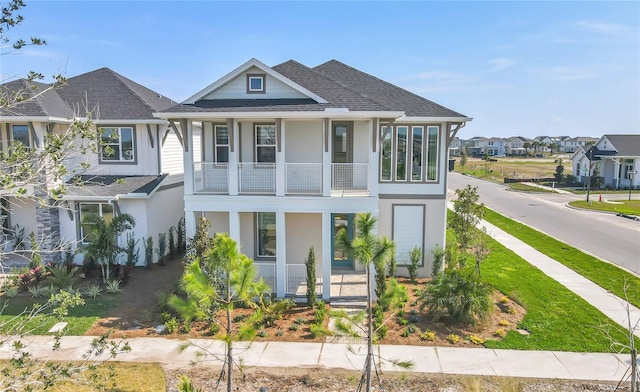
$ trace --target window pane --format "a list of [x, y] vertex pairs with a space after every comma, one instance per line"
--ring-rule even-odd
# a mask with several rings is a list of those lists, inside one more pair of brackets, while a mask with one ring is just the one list
[[250, 86], [250, 90], [253, 91], [262, 91], [263, 89], [263, 81], [262, 77], [250, 77], [249, 80]]
[[274, 126], [256, 126], [256, 141], [257, 145], [275, 145], [276, 130]]
[[227, 146], [218, 146], [220, 147], [216, 147], [216, 162], [221, 163], [228, 163], [229, 161], [229, 150]]
[[115, 145], [111, 144], [109, 145], [103, 146], [101, 147], [101, 151], [102, 159], [105, 160], [119, 160], [120, 158], [120, 149], [119, 145]]
[[397, 150], [396, 173], [396, 180], [401, 181], [405, 181], [407, 169], [406, 165], [407, 159], [407, 141], [408, 127], [404, 126], [400, 127], [397, 127], [397, 137], [396, 142]]
[[108, 223], [112, 221], [113, 217], [113, 206], [110, 204], [101, 204], [102, 214], [103, 220], [104, 218], [105, 223]]
[[12, 138], [14, 143], [16, 142], [20, 142], [26, 147], [30, 147], [28, 126], [26, 125], [13, 125], [12, 128], [12, 134], [13, 132]]
[[437, 180], [438, 160], [438, 134], [439, 128], [435, 126], [428, 127], [428, 131], [427, 164], [427, 180], [432, 181]]
[[256, 162], [267, 163], [275, 163], [275, 156], [276, 154], [275, 147], [257, 147], [256, 152]]
[[102, 130], [101, 139], [102, 143], [118, 143], [119, 141], [119, 137], [118, 132], [116, 128], [102, 128]]
[[423, 132], [423, 127], [412, 127], [412, 175], [411, 180], [418, 181], [422, 180], [422, 154]]
[[[391, 181], [392, 163], [392, 131], [390, 131], [384, 138], [382, 142], [381, 151], [381, 181]], [[384, 135], [384, 133], [387, 129], [387, 127], [382, 127], [381, 131], [381, 135]]]
[[215, 127], [216, 139], [216, 144], [229, 144], [229, 135], [228, 130], [226, 126], [217, 126]]
[[257, 213], [258, 256], [276, 257], [276, 216], [274, 212], [267, 213]]

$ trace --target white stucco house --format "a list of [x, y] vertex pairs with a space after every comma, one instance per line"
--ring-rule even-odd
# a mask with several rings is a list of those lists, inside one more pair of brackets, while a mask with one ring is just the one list
[[596, 169], [598, 176], [603, 177], [603, 185], [615, 189], [631, 187], [635, 189], [640, 187], [640, 179], [637, 174], [640, 169], [640, 134], [629, 134], [627, 135], [603, 135], [596, 143], [585, 148], [579, 146], [571, 157], [573, 174], [580, 181], [584, 182], [589, 175], [589, 169], [591, 165], [591, 176]]
[[[66, 166], [77, 171], [73, 176], [79, 176], [84, 185], [78, 186], [71, 174], [61, 180], [69, 183], [67, 191], [54, 207], [39, 206], [30, 196], [16, 198], [5, 194], [1, 197], [5, 246], [11, 241], [11, 228], [17, 224], [28, 232], [34, 232], [42, 250], [58, 249], [63, 242], [72, 252], [86, 242], [87, 230], [81, 223], [85, 216], [99, 214], [107, 219], [115, 214], [130, 213], [136, 220], [134, 235], [140, 240], [152, 235], [156, 241], [158, 233], [167, 232], [170, 226], [176, 226], [183, 213], [183, 176], [182, 149], [177, 135], [166, 120], [155, 118], [152, 113], [176, 105], [173, 101], [107, 68], [99, 69], [69, 78], [63, 87], [47, 90], [49, 85], [18, 80], [4, 84], [0, 87], [7, 92], [23, 89], [30, 99], [0, 113], [1, 148], [6, 151], [13, 142], [20, 141], [30, 148], [43, 148], [46, 132], [65, 132], [75, 117], [83, 115], [77, 108], [92, 108], [95, 125], [102, 134], [102, 138], [113, 150], [100, 149], [97, 153], [77, 154], [69, 159]], [[58, 253], [43, 253], [44, 261], [59, 261], [62, 256]], [[75, 262], [82, 262], [83, 255], [79, 253], [75, 255]], [[79, 170], [80, 163], [86, 163], [89, 167]], [[137, 247], [144, 254], [141, 240]]]
[[378, 218], [377, 233], [395, 240], [398, 265], [409, 263], [408, 252], [416, 246], [423, 250], [423, 258], [419, 273], [422, 277], [431, 274], [432, 248], [445, 243], [448, 144], [458, 131], [470, 118], [335, 60], [310, 68], [293, 60], [271, 67], [253, 58], [201, 90], [181, 104], [155, 113], [156, 117], [182, 125], [184, 131], [184, 196], [187, 237], [193, 236], [199, 217], [212, 221], [211, 231], [229, 233], [247, 255], [257, 262], [259, 271], [279, 297], [294, 294], [306, 277], [304, 262], [310, 247], [314, 247], [323, 299], [329, 300], [331, 271], [363, 270], [335, 244], [335, 232], [343, 227], [353, 235], [356, 214], [369, 212]]

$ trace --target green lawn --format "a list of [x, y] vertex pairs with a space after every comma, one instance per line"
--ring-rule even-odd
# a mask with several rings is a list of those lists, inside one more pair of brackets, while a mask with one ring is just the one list
[[573, 201], [569, 203], [569, 205], [580, 208], [626, 214], [627, 215], [633, 215], [640, 216], [640, 200], [618, 200], [610, 202], [599, 202], [596, 197], [595, 201], [591, 200], [590, 202], [582, 201]]
[[572, 269], [607, 290], [622, 298], [626, 295], [623, 289], [626, 280], [629, 287], [627, 293], [630, 302], [640, 308], [640, 279], [614, 265], [602, 261], [596, 258], [527, 226], [505, 217], [489, 209], [485, 209], [484, 219], [533, 247], [544, 254]]
[[[82, 335], [91, 328], [94, 323], [111, 309], [115, 307], [119, 301], [119, 296], [106, 294], [93, 299], [89, 298], [85, 299], [85, 305], [76, 307], [69, 310], [68, 316], [61, 320], [57, 320], [52, 316], [44, 316], [31, 319], [24, 329], [31, 334], [41, 335], [48, 334], [48, 330], [58, 321], [65, 321], [69, 323], [64, 332], [65, 335]], [[34, 304], [41, 304], [46, 301], [43, 299], [32, 299], [28, 293], [24, 293], [12, 299], [0, 298], [0, 306], [7, 305], [2, 311], [0, 315], [0, 325], [3, 325], [26, 310], [31, 310]], [[5, 329], [0, 329], [0, 333], [4, 333]]]
[[518, 191], [529, 192], [546, 193], [550, 193], [554, 191], [545, 188], [541, 188], [529, 185], [522, 183], [510, 183], [508, 184], [507, 184], [511, 190]]
[[[521, 304], [528, 311], [518, 327], [527, 330], [531, 335], [522, 335], [516, 331], [510, 331], [503, 340], [493, 340], [485, 342], [485, 347], [507, 349], [569, 351], [578, 352], [610, 352], [609, 342], [597, 327], [604, 325], [616, 326], [614, 322], [584, 300], [556, 281], [552, 279], [517, 255], [494, 240], [490, 239], [491, 252], [481, 266], [482, 279]], [[611, 332], [616, 341], [625, 342], [625, 334], [620, 328]]]

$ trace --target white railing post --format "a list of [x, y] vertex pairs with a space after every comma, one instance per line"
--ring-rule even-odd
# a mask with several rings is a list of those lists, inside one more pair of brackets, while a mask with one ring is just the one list
[[332, 225], [330, 212], [322, 212], [322, 219], [321, 229], [322, 235], [322, 257], [321, 261], [322, 281], [322, 299], [328, 302], [331, 298], [331, 263], [332, 259], [331, 248], [331, 244], [332, 240], [331, 235], [332, 231], [331, 226]]
[[229, 150], [228, 175], [228, 194], [234, 196], [239, 194], [239, 174], [240, 174], [238, 166], [239, 162], [239, 155], [240, 147], [239, 140], [238, 121], [234, 119], [233, 122], [233, 126], [230, 132], [233, 132], [233, 139], [234, 146], [233, 151]]
[[276, 212], [276, 286], [276, 293], [277, 297], [281, 298], [285, 296], [286, 270], [286, 217], [284, 212]]

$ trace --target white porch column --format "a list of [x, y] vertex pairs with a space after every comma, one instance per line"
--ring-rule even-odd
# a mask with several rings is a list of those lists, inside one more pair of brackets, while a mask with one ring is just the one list
[[229, 234], [230, 238], [234, 240], [237, 244], [241, 246], [240, 239], [240, 217], [238, 211], [228, 211], [229, 227]]
[[331, 229], [332, 222], [331, 221], [331, 213], [327, 212], [322, 212], [322, 219], [321, 229], [322, 235], [322, 258], [321, 262], [322, 274], [322, 300], [329, 302], [331, 298], [331, 262], [332, 258], [331, 249], [332, 240], [331, 235], [332, 230]]
[[187, 238], [188, 239], [193, 238], [195, 235], [197, 227], [197, 223], [196, 212], [194, 211], [185, 211], [185, 234]]
[[[618, 159], [613, 158], [612, 160], [614, 164], [614, 173], [613, 177], [614, 183], [613, 185], [615, 190], [620, 186], [620, 169], [621, 161]], [[603, 172], [598, 174], [601, 176], [604, 176], [604, 167], [600, 170]]]
[[322, 157], [323, 161], [322, 177], [323, 181], [322, 188], [322, 195], [326, 197], [331, 196], [331, 177], [332, 173], [331, 162], [331, 123], [329, 119], [324, 119], [323, 124], [323, 150]]
[[285, 196], [285, 184], [286, 178], [285, 161], [285, 121], [280, 119], [276, 119], [277, 144], [276, 153], [276, 196]]
[[235, 196], [239, 194], [239, 172], [238, 167], [240, 146], [239, 143], [240, 140], [239, 135], [239, 125], [237, 120], [233, 119], [231, 122], [233, 127], [228, 131], [232, 133], [231, 139], [233, 144], [233, 149], [230, 149], [229, 153], [228, 172], [228, 189], [229, 195]]
[[[187, 195], [192, 195], [194, 192], [194, 169], [193, 148], [188, 148], [188, 152], [183, 150], [184, 176], [184, 193]], [[186, 146], [192, 146], [192, 142], [193, 128], [192, 121], [186, 121], [187, 126], [185, 130], [182, 130], [184, 138], [184, 142]]]
[[370, 146], [369, 150], [370, 154], [368, 169], [369, 168], [369, 181], [368, 187], [370, 196], [377, 196], [379, 191], [378, 190], [378, 171], [379, 166], [378, 139], [379, 141], [378, 132], [379, 134], [377, 123], [379, 122], [374, 119], [369, 121], [370, 136]]
[[276, 212], [276, 293], [277, 297], [281, 298], [285, 296], [286, 270], [286, 216], [284, 212]]

